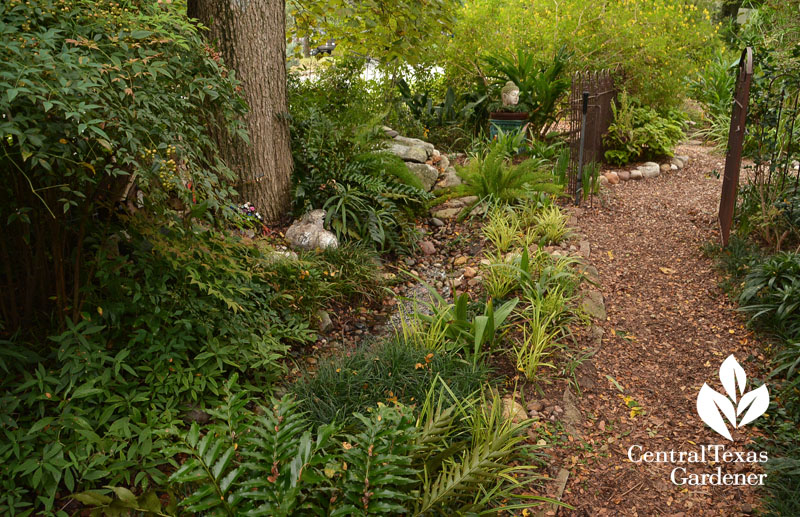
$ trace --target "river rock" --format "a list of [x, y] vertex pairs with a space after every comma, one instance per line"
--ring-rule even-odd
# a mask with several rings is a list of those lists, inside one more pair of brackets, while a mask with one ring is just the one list
[[628, 181], [631, 179], [631, 175], [630, 171], [626, 171], [622, 170], [624, 171], [617, 171], [618, 176], [621, 181]]
[[655, 162], [647, 162], [637, 168], [642, 172], [643, 178], [647, 179], [657, 177], [660, 175], [661, 170], [659, 164]]
[[318, 249], [337, 248], [339, 243], [336, 235], [331, 232], [324, 229], [325, 210], [317, 209], [309, 212], [293, 223], [286, 232], [285, 237], [290, 246], [296, 249], [313, 250]]
[[609, 184], [614, 185], [618, 184], [620, 181], [620, 179], [617, 173], [613, 171], [609, 171], [604, 174], [604, 175], [608, 181]]
[[638, 169], [633, 169], [635, 170], [630, 171], [630, 179], [633, 180], [639, 180], [643, 179], [643, 174], [641, 173], [643, 172]]

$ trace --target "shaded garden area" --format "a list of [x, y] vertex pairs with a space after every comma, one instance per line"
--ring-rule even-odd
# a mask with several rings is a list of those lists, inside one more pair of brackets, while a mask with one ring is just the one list
[[[10, 0], [0, 7], [0, 163], [5, 173], [0, 208], [0, 514], [23, 515], [417, 515], [646, 514], [668, 500], [683, 512], [699, 505], [777, 516], [798, 513], [798, 414], [800, 231], [797, 10], [777, 2], [736, 3], [618, 0], [587, 5], [576, 1], [290, 1]], [[655, 474], [635, 469], [615, 450], [635, 437], [662, 440], [667, 416], [692, 407], [703, 362], [736, 352], [755, 383], [768, 382], [772, 396], [767, 415], [736, 437], [736, 448], [769, 451], [766, 487], [687, 495], [653, 482]], [[733, 239], [725, 249], [714, 245], [719, 172], [727, 142], [738, 55], [744, 46], [754, 47], [755, 69]], [[609, 127], [597, 136], [596, 159], [578, 160], [570, 91], [574, 78], [603, 71], [613, 82]], [[675, 334], [671, 349], [661, 339], [697, 315], [724, 320], [725, 340], [699, 323]], [[692, 431], [673, 431], [675, 440], [715, 440], [699, 421]], [[673, 401], [661, 397], [670, 377], [692, 389]], [[651, 304], [669, 312], [669, 299], [685, 304], [661, 321]], [[672, 282], [684, 266], [693, 268], [684, 282]], [[717, 297], [719, 275], [732, 300]], [[685, 263], [659, 261], [670, 252]]]

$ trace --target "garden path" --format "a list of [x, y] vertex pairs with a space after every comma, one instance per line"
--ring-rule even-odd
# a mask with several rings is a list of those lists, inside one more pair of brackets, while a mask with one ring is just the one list
[[[733, 353], [750, 376], [758, 374], [765, 359], [734, 305], [718, 285], [719, 278], [701, 247], [717, 239], [715, 216], [722, 182], [712, 171], [723, 171], [724, 157], [692, 141], [675, 152], [691, 156], [688, 166], [653, 179], [626, 182], [607, 188], [609, 194], [593, 208], [584, 209], [577, 222], [592, 244], [591, 261], [598, 269], [608, 320], [596, 323], [604, 329], [602, 344], [583, 380], [583, 391], [577, 403], [584, 419], [577, 434], [554, 452], [570, 474], [562, 499], [576, 510], [561, 509], [559, 514], [579, 516], [736, 515], [752, 512], [758, 501], [757, 487], [676, 486], [669, 480], [674, 467], [685, 467], [689, 473], [714, 473], [720, 464], [630, 463], [628, 449], [639, 444], [643, 451], [698, 451], [704, 444], [725, 444], [729, 450], [742, 451], [758, 431], [751, 427], [735, 431], [733, 444], [704, 425], [696, 413], [696, 396], [704, 382], [721, 391], [718, 375], [720, 363]], [[722, 464], [723, 472], [751, 472], [751, 464]]]

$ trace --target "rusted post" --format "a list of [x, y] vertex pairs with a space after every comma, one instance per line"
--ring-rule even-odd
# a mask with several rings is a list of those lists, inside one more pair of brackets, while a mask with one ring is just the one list
[[752, 48], [748, 47], [743, 50], [739, 65], [739, 72], [737, 80], [731, 118], [721, 197], [718, 215], [722, 245], [724, 247], [728, 245], [736, 199], [740, 170], [750, 88], [753, 72], [753, 57]]

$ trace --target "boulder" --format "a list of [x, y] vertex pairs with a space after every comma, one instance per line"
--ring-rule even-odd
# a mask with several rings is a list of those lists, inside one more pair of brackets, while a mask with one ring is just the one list
[[428, 157], [428, 155], [425, 149], [419, 146], [411, 146], [394, 143], [389, 143], [388, 147], [386, 148], [388, 152], [407, 162], [414, 162], [424, 164]]
[[438, 170], [433, 166], [423, 163], [417, 163], [407, 162], [406, 165], [413, 174], [418, 178], [419, 178], [425, 190], [430, 191], [438, 178]]
[[631, 175], [630, 171], [617, 171], [618, 178], [622, 181], [628, 181], [631, 179]]
[[448, 170], [449, 167], [450, 169], [450, 162], [446, 155], [440, 155], [440, 158], [436, 165], [440, 170]]
[[393, 142], [407, 146], [412, 147], [419, 147], [425, 150], [428, 156], [429, 157], [433, 156], [434, 146], [433, 144], [418, 139], [401, 136], [396, 136], [393, 140]]
[[604, 175], [608, 181], [609, 184], [614, 185], [618, 184], [620, 181], [620, 179], [617, 173], [613, 171], [609, 171], [611, 172], [606, 172]]
[[462, 184], [462, 179], [458, 175], [455, 169], [451, 167], [446, 168], [442, 178], [437, 184], [440, 188], [444, 188], [456, 186]]
[[331, 232], [324, 229], [325, 210], [318, 209], [307, 213], [291, 225], [287, 231], [285, 237], [290, 246], [296, 249], [313, 250], [318, 249], [337, 248], [339, 243], [336, 235]]
[[657, 177], [660, 175], [661, 170], [659, 164], [654, 162], [646, 162], [637, 169], [641, 171], [643, 178], [647, 179]]

